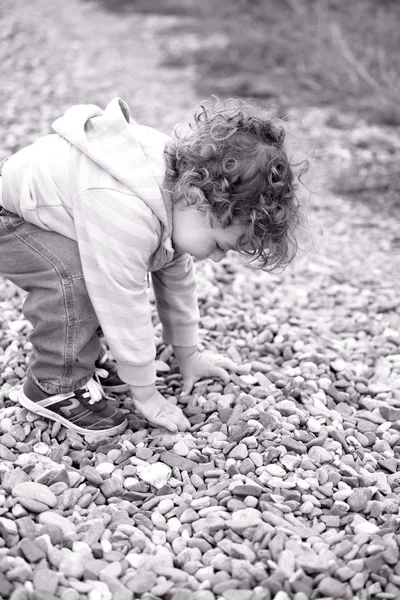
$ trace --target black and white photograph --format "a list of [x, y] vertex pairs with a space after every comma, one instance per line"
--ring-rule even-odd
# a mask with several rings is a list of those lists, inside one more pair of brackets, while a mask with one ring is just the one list
[[28, 0], [0, 0], [0, 600], [400, 600], [400, 0]]

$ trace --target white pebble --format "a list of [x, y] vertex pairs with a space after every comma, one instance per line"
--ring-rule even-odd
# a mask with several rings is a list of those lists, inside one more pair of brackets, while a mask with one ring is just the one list
[[112, 473], [115, 469], [115, 465], [111, 463], [107, 462], [102, 462], [104, 463], [100, 463], [95, 467], [98, 472], [102, 475], [108, 475]]
[[101, 541], [101, 545], [104, 553], [107, 553], [112, 551], [112, 545], [109, 540], [103, 539]]
[[175, 444], [174, 445], [172, 450], [177, 454], [180, 456], [185, 457], [187, 456], [189, 452], [189, 448], [187, 446], [183, 441], [180, 441]]
[[38, 444], [33, 445], [33, 449], [35, 453], [45, 456], [50, 453], [50, 449], [48, 445], [42, 442], [36, 443]]
[[246, 506], [252, 508], [256, 508], [258, 504], [258, 499], [252, 496], [246, 496], [243, 501]]
[[314, 509], [314, 505], [309, 501], [305, 501], [300, 507], [300, 510], [302, 514], [306, 514], [308, 515], [312, 513]]
[[316, 419], [312, 417], [310, 417], [307, 423], [308, 430], [313, 433], [319, 433], [320, 431], [322, 426], [320, 422]]
[[256, 468], [261, 467], [263, 464], [263, 456], [256, 452], [250, 452], [249, 457], [252, 461], [254, 464]]
[[132, 489], [135, 485], [139, 484], [139, 480], [136, 478], [132, 477], [128, 477], [124, 480], [123, 487], [128, 490]]
[[166, 543], [166, 532], [162, 530], [158, 529], [154, 529], [152, 532], [151, 537], [153, 543], [158, 546], [164, 546]]
[[155, 509], [156, 511], [162, 515], [163, 515], [167, 513], [173, 508], [174, 508], [174, 501], [168, 498], [162, 499]]
[[2, 433], [7, 433], [10, 429], [12, 427], [13, 423], [12, 419], [8, 418], [2, 418], [0, 421], [0, 429]]
[[160, 528], [165, 527], [166, 523], [166, 518], [159, 512], [153, 511], [151, 514], [151, 520], [155, 526], [156, 528]]
[[276, 477], [282, 477], [286, 475], [286, 471], [281, 467], [279, 465], [273, 464], [268, 464], [270, 465], [266, 465], [266, 471], [270, 474]]
[[171, 517], [167, 522], [168, 529], [171, 531], [175, 531], [177, 532], [181, 529], [182, 525], [178, 518], [176, 517]]
[[380, 528], [376, 525], [370, 522], [364, 521], [354, 526], [354, 530], [355, 534], [363, 533], [370, 534], [374, 534], [379, 532]]

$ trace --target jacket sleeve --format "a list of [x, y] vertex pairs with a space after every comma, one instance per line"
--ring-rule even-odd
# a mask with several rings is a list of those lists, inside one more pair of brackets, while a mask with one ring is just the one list
[[147, 279], [148, 259], [156, 249], [159, 242], [156, 220], [150, 208], [139, 198], [133, 194], [109, 189], [88, 189], [77, 198], [73, 208], [77, 237], [84, 276], [89, 296], [113, 356], [117, 363], [119, 376], [128, 384], [142, 386], [153, 384], [156, 378], [155, 363], [155, 347], [151, 317], [151, 308], [147, 293], [148, 284]]
[[198, 342], [198, 335], [199, 311], [197, 299], [193, 264], [191, 256], [185, 253], [176, 253], [173, 260], [167, 265], [158, 271], [152, 273], [153, 286], [158, 312], [163, 328], [163, 338], [165, 343], [177, 346], [196, 346]]

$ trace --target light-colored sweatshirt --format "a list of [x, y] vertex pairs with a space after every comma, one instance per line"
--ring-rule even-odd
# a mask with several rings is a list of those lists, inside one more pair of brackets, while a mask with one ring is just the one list
[[53, 123], [54, 134], [43, 137], [10, 157], [2, 168], [0, 205], [41, 228], [57, 232], [77, 241], [88, 293], [118, 368], [121, 379], [132, 385], [142, 386], [154, 383], [156, 377], [155, 362], [155, 347], [151, 318], [151, 307], [147, 294], [148, 282], [147, 273], [151, 272], [158, 313], [162, 324], [164, 341], [175, 346], [195, 346], [198, 341], [198, 310], [192, 261], [188, 254], [174, 252], [171, 241], [172, 227], [172, 205], [170, 197], [161, 188], [165, 173], [164, 147], [170, 138], [154, 129], [139, 125], [130, 119], [129, 108], [123, 100], [116, 98], [103, 110], [94, 105], [76, 105]]

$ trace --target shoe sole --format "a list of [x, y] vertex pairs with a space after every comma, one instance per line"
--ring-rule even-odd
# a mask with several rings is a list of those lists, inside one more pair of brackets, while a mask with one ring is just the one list
[[101, 436], [112, 436], [123, 433], [127, 426], [127, 421], [126, 419], [120, 424], [112, 428], [100, 430], [87, 429], [76, 425], [65, 418], [45, 408], [30, 400], [24, 393], [22, 387], [18, 394], [18, 402], [25, 408], [31, 412], [40, 416], [42, 416], [53, 421], [59, 422], [67, 428], [73, 430], [89, 439], [90, 438], [97, 438]]

